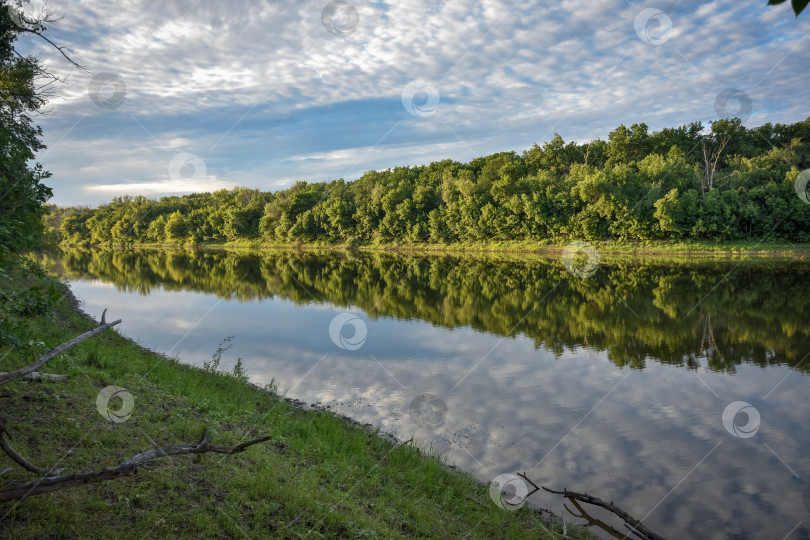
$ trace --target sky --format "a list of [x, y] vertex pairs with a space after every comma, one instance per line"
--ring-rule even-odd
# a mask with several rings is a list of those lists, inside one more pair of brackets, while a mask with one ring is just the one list
[[[76, 70], [35, 36], [22, 38], [20, 50], [38, 55], [52, 72], [67, 79], [36, 121], [43, 129], [46, 147], [36, 157], [52, 174], [53, 204], [95, 206], [125, 194], [153, 197], [246, 186], [272, 192], [300, 181], [354, 180], [367, 171], [451, 159], [462, 162], [500, 151], [522, 151], [551, 139], [557, 131], [565, 140], [605, 139], [617, 125], [645, 122], [652, 130], [739, 115], [749, 127], [771, 122], [792, 123], [810, 117], [806, 99], [810, 78], [810, 12], [796, 18], [788, 4], [768, 6], [765, 0], [670, 1], [588, 0], [521, 1], [410, 0], [394, 2], [275, 0], [126, 0], [51, 0], [48, 5], [64, 17], [48, 36], [73, 50], [71, 57], [89, 71]], [[36, 14], [42, 1], [33, 0], [26, 9]]]

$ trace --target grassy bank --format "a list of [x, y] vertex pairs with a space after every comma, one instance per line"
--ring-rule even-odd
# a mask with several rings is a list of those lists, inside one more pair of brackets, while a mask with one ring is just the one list
[[[364, 245], [319, 242], [305, 243], [269, 243], [259, 239], [230, 242], [205, 242], [194, 244], [171, 243], [155, 244], [135, 244], [131, 246], [140, 248], [171, 247], [273, 249], [331, 249], [344, 250], [443, 253], [508, 253], [559, 256], [568, 244], [549, 242], [545, 243], [517, 241], [511, 242], [487, 242], [456, 244], [400, 243]], [[755, 257], [801, 257], [810, 258], [810, 244], [801, 244], [758, 242], [734, 242], [720, 243], [709, 241], [702, 242], [692, 241], [677, 242], [665, 241], [629, 242], [595, 242], [590, 242], [600, 255], [677, 256], [700, 256], [724, 258]]]
[[[49, 361], [41, 371], [68, 374], [69, 380], [50, 382], [17, 380], [0, 387], [1, 412], [15, 449], [39, 466], [65, 468], [64, 474], [94, 470], [114, 465], [153, 446], [197, 442], [205, 426], [211, 429], [215, 445], [231, 445], [266, 434], [273, 439], [235, 455], [177, 456], [140, 469], [135, 476], [85, 487], [75, 488], [0, 505], [0, 531], [17, 538], [54, 537], [167, 537], [354, 537], [408, 537], [547, 538], [561, 526], [526, 508], [510, 513], [493, 505], [487, 488], [468, 475], [446, 468], [439, 458], [325, 411], [305, 410], [267, 390], [255, 388], [237, 376], [196, 369], [147, 351], [110, 329]], [[0, 288], [6, 300], [3, 312], [3, 345], [0, 349], [0, 371], [22, 366], [39, 354], [95, 326], [73, 303], [72, 297], [48, 279], [17, 268], [0, 277]], [[100, 390], [112, 384], [124, 388], [134, 397], [134, 408], [127, 422], [113, 423], [98, 413], [96, 402]], [[11, 468], [2, 478], [2, 487], [35, 478], [0, 453], [0, 470]], [[117, 318], [112, 305], [107, 319]]]

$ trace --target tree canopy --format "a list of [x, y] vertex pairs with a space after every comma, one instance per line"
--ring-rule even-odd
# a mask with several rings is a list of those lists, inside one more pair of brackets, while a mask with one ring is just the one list
[[41, 129], [34, 124], [31, 116], [45, 104], [46, 96], [36, 85], [36, 79], [44, 73], [36, 58], [21, 56], [15, 49], [15, 43], [21, 33], [26, 32], [24, 19], [19, 15], [19, 4], [1, 0], [0, 5], [0, 215], [4, 216], [0, 227], [0, 250], [18, 251], [34, 245], [41, 234], [41, 219], [44, 204], [52, 195], [51, 189], [41, 182], [51, 176], [38, 164], [30, 165], [37, 151], [45, 147], [41, 140]]
[[312, 242], [360, 244], [412, 243], [468, 243], [486, 241], [564, 241], [571, 239], [632, 241], [693, 239], [810, 241], [810, 206], [796, 194], [796, 181], [801, 171], [810, 168], [810, 119], [792, 124], [769, 124], [747, 129], [738, 118], [726, 118], [705, 127], [699, 122], [653, 132], [644, 123], [616, 127], [606, 141], [566, 142], [560, 136], [522, 152], [503, 152], [461, 163], [449, 159], [425, 165], [366, 172], [356, 181], [299, 182], [287, 189], [269, 193], [247, 188], [152, 199], [124, 196], [96, 208], [52, 208], [47, 220], [48, 232], [55, 241], [67, 244], [217, 243], [256, 239], [272, 243]]

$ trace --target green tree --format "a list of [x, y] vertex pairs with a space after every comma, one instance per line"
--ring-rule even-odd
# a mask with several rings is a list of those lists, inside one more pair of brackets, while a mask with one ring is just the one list
[[167, 218], [164, 230], [166, 239], [170, 241], [180, 241], [185, 239], [189, 235], [188, 225], [188, 221], [186, 217], [178, 211], [175, 211]]
[[3, 223], [0, 227], [0, 247], [9, 250], [19, 251], [30, 247], [39, 241], [42, 231], [43, 204], [52, 196], [52, 191], [41, 182], [50, 176], [39, 164], [29, 165], [36, 152], [45, 147], [41, 140], [41, 129], [33, 124], [31, 116], [46, 103], [46, 96], [36, 88], [36, 79], [44, 72], [36, 58], [20, 56], [15, 49], [15, 42], [26, 29], [19, 25], [20, 19], [11, 15], [19, 12], [19, 6], [6, 1], [0, 1], [0, 213], [3, 217]]

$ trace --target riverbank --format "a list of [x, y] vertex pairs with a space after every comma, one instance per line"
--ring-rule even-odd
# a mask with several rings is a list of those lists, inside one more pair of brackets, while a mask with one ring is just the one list
[[[404, 243], [360, 245], [349, 243], [274, 243], [257, 239], [232, 242], [172, 243], [148, 244], [129, 244], [128, 246], [138, 248], [175, 248], [224, 249], [281, 249], [403, 252], [447, 254], [468, 253], [492, 253], [558, 256], [571, 244], [547, 242], [488, 242], [457, 244]], [[691, 257], [696, 256], [718, 258], [761, 257], [804, 258], [810, 261], [810, 244], [771, 243], [761, 242], [676, 242], [649, 241], [645, 242], [588, 242], [600, 256], [676, 256]]]
[[[413, 442], [404, 443], [326, 411], [308, 409], [249, 383], [238, 373], [225, 374], [194, 368], [147, 350], [111, 329], [49, 360], [41, 372], [68, 374], [68, 381], [15, 380], [0, 389], [0, 407], [15, 449], [39, 466], [65, 468], [64, 475], [112, 466], [154, 446], [196, 442], [205, 428], [209, 428], [215, 445], [232, 445], [267, 434], [271, 440], [234, 455], [175, 456], [141, 469], [134, 476], [89, 486], [70, 489], [0, 505], [0, 528], [19, 538], [48, 537], [103, 537], [113, 530], [117, 536], [157, 537], [172, 536], [207, 537], [469, 537], [550, 538], [562, 525], [548, 515], [525, 507], [514, 513], [500, 509], [489, 499], [489, 489], [470, 475], [454, 470]], [[0, 350], [0, 371], [23, 365], [41, 353], [97, 325], [83, 313], [67, 289], [43, 276], [16, 268], [7, 276], [0, 275], [3, 294], [21, 301], [3, 312], [4, 345]], [[97, 409], [98, 392], [112, 384], [125, 389], [134, 399], [131, 417], [122, 422], [110, 422]], [[35, 478], [2, 454], [0, 469], [12, 468], [3, 478], [4, 487]], [[30, 287], [56, 291], [59, 298], [25, 296]], [[116, 306], [109, 306], [108, 320], [116, 319]], [[21, 343], [16, 349], [9, 344], [11, 334]], [[587, 537], [583, 530], [572, 534]]]

